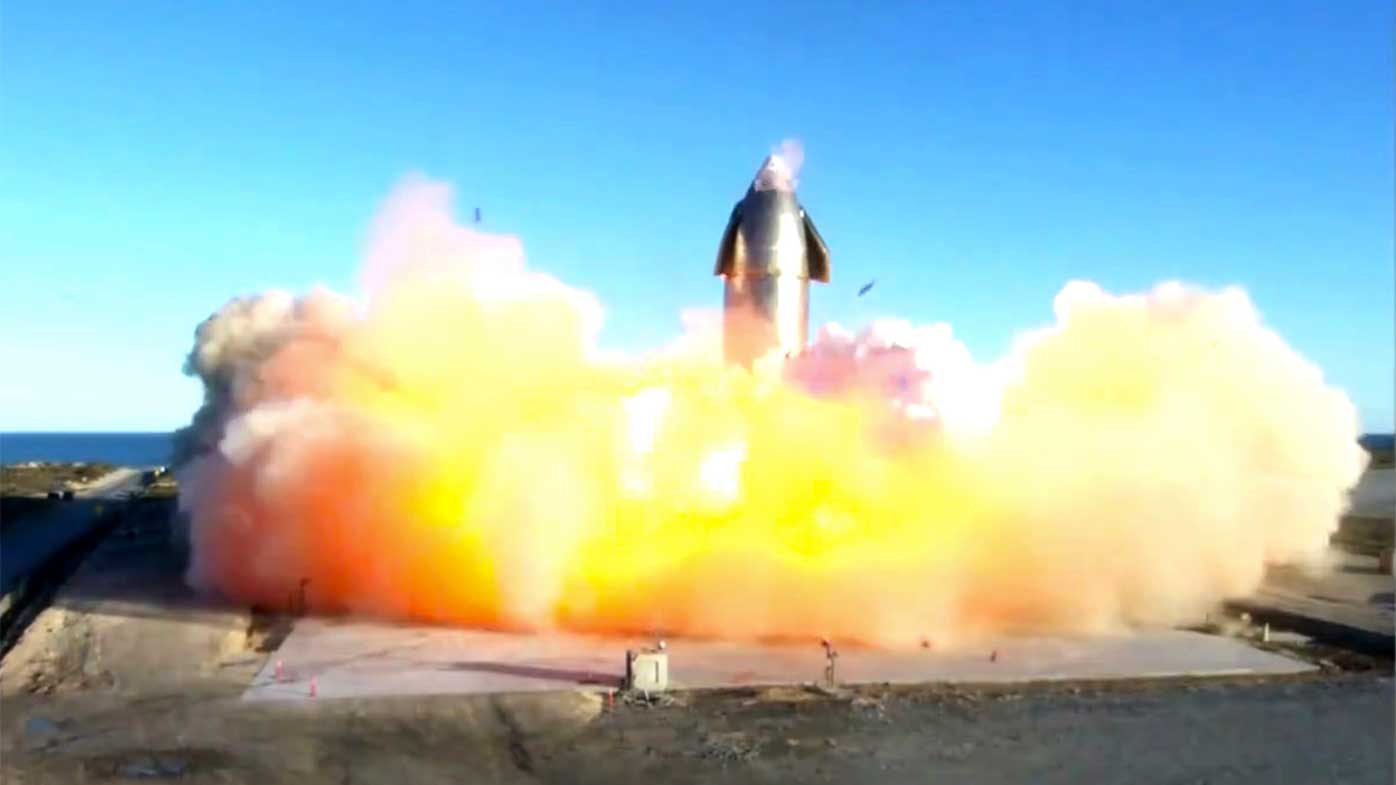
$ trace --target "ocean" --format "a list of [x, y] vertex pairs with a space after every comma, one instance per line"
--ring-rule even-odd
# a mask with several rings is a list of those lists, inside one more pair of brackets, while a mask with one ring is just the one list
[[[65, 433], [7, 432], [0, 434], [0, 465], [32, 461], [63, 462], [102, 462], [120, 465], [141, 466], [168, 465], [172, 446], [172, 434], [167, 432], [159, 433]], [[1359, 441], [1370, 450], [1392, 449], [1392, 434], [1366, 434]]]
[[1365, 448], [1374, 452], [1380, 451], [1391, 452], [1396, 448], [1396, 437], [1391, 434], [1380, 434], [1370, 433], [1364, 435], [1359, 439], [1359, 443]]
[[169, 463], [172, 446], [172, 434], [168, 432], [157, 433], [68, 433], [6, 432], [0, 434], [0, 465], [32, 461], [53, 462], [101, 462], [119, 465], [140, 466], [165, 465]]

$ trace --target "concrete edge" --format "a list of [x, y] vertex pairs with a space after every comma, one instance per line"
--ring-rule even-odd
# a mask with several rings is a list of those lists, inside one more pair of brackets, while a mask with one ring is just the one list
[[1232, 600], [1225, 604], [1229, 610], [1249, 613], [1254, 621], [1292, 630], [1316, 640], [1339, 648], [1353, 650], [1364, 654], [1396, 659], [1396, 634], [1377, 632], [1369, 629], [1316, 615], [1279, 607], [1260, 600]]

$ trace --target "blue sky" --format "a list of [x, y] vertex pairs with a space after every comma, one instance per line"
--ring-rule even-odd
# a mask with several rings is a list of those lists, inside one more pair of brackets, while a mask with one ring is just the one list
[[[807, 152], [800, 195], [833, 250], [834, 282], [814, 293], [814, 321], [859, 322], [882, 314], [951, 323], [980, 360], [999, 357], [1017, 331], [1049, 322], [1052, 297], [1068, 279], [1087, 277], [1113, 290], [1139, 290], [1166, 279], [1246, 287], [1269, 322], [1357, 401], [1369, 430], [1393, 427], [1393, 16], [1390, 2], [968, 3], [699, 3], [647, 14], [571, 4], [47, 2], [12, 0], [0, 8], [0, 134], [0, 429], [165, 429], [183, 424], [197, 403], [198, 385], [179, 373], [195, 324], [233, 295], [275, 286], [352, 288], [367, 220], [402, 174], [416, 170], [454, 183], [463, 213], [480, 204], [489, 228], [521, 235], [533, 264], [598, 293], [609, 309], [606, 343], [637, 350], [677, 333], [679, 309], [721, 301], [711, 262], [729, 210], [766, 152], [785, 136], [802, 138]], [[871, 278], [879, 283], [864, 299], [853, 294]]]

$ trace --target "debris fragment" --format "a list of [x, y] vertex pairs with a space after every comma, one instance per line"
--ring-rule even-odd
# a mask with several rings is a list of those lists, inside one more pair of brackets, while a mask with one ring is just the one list
[[156, 756], [140, 755], [130, 759], [117, 768], [116, 773], [122, 777], [133, 778], [179, 778], [184, 774], [188, 767], [187, 761], [164, 755]]
[[629, 706], [636, 706], [648, 708], [655, 707], [665, 707], [674, 705], [675, 701], [673, 697], [667, 693], [661, 692], [652, 692], [637, 690], [628, 690], [622, 693], [622, 701]]
[[887, 722], [884, 703], [880, 700], [865, 696], [861, 696], [853, 699], [851, 706], [866, 719], [881, 722]]
[[717, 735], [711, 735], [706, 738], [699, 753], [701, 757], [720, 760], [725, 762], [749, 760], [757, 755], [756, 745], [742, 733], [735, 732]]

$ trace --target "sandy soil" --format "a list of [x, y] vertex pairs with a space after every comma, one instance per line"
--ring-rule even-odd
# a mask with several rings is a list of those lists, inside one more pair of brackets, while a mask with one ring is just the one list
[[620, 701], [612, 708], [597, 696], [577, 693], [335, 701], [276, 707], [238, 702], [225, 690], [185, 691], [120, 702], [102, 694], [80, 694], [41, 702], [31, 696], [8, 700], [0, 734], [0, 770], [6, 782], [115, 782], [162, 778], [201, 783], [570, 783], [837, 782], [1076, 783], [1229, 782], [1390, 783], [1393, 691], [1390, 677], [1352, 676], [1244, 682], [1163, 682], [1016, 688], [918, 688], [823, 695], [792, 688], [676, 695], [656, 704]]
[[264, 658], [250, 647], [248, 634], [253, 622], [249, 609], [212, 604], [195, 596], [182, 582], [180, 555], [170, 544], [169, 522], [171, 503], [144, 503], [130, 506], [122, 522], [80, 566], [0, 663], [0, 698], [25, 693], [49, 694], [81, 689], [102, 689], [129, 695], [141, 695], [229, 677], [245, 685]]

